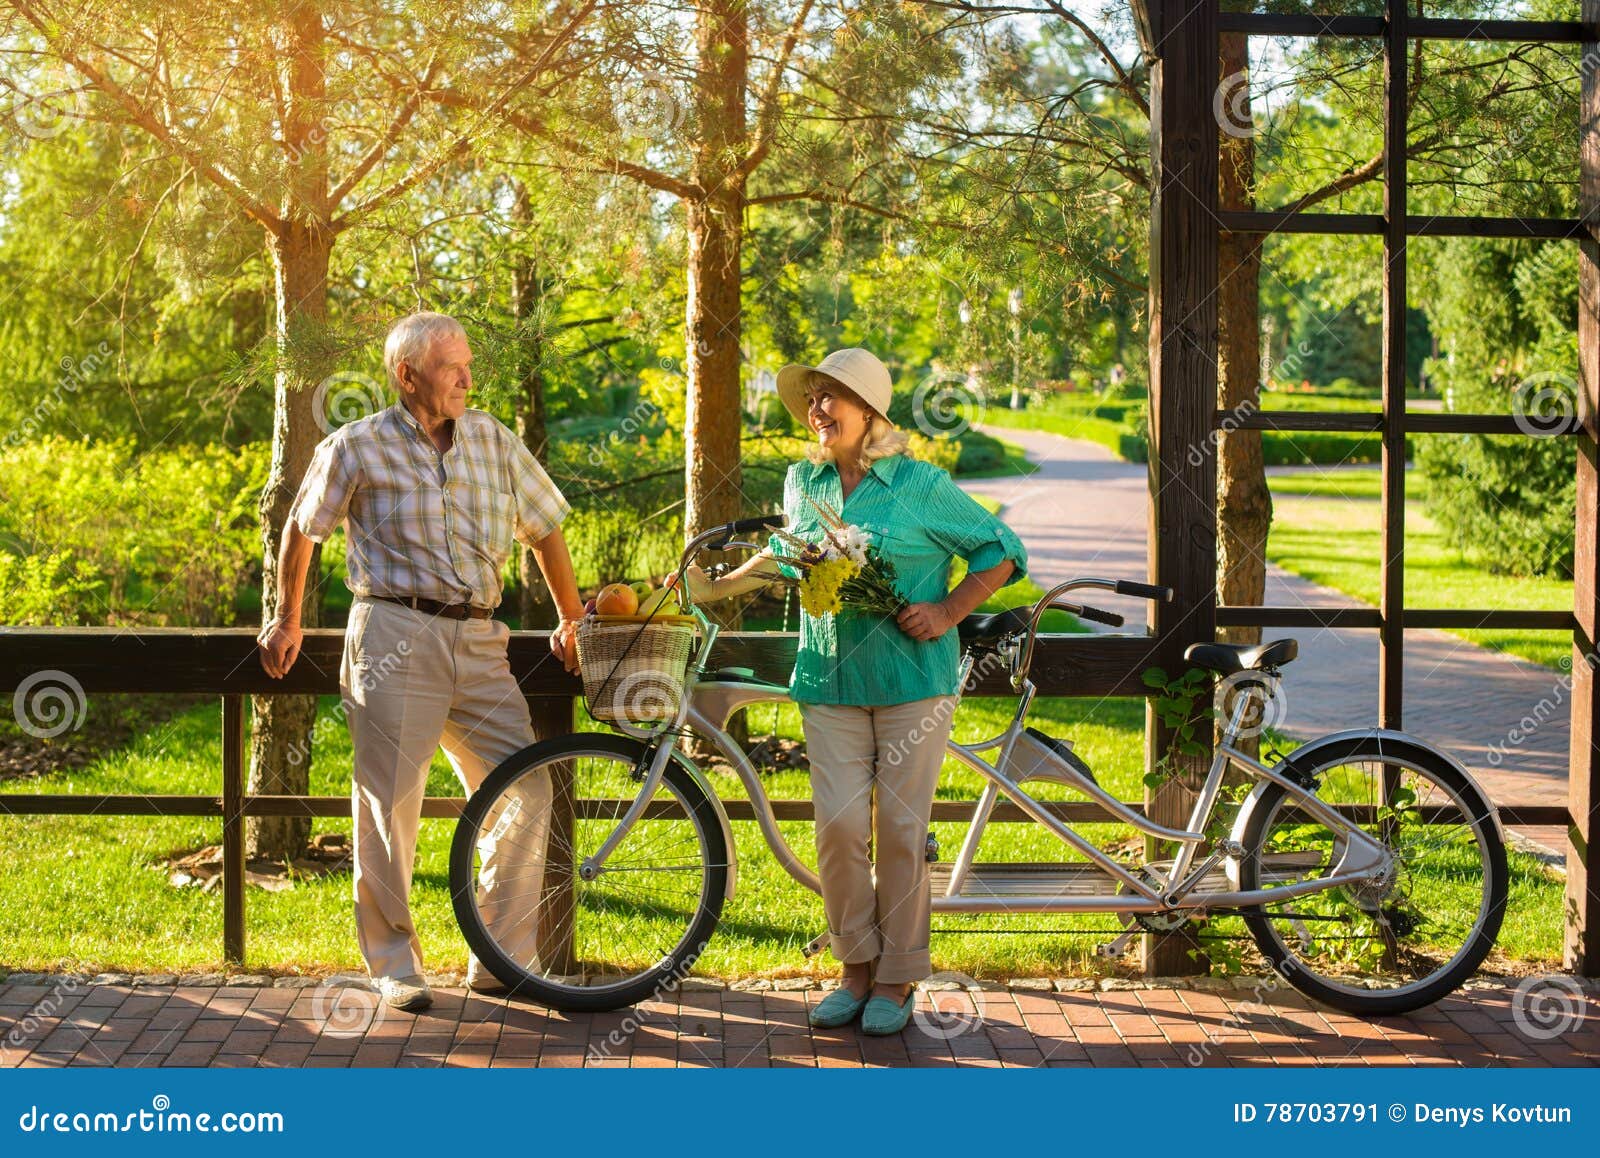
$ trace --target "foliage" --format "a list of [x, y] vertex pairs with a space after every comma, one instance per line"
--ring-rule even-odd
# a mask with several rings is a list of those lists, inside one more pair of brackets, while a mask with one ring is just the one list
[[1215, 712], [1210, 702], [1212, 675], [1202, 669], [1192, 668], [1173, 678], [1161, 667], [1151, 667], [1141, 674], [1142, 683], [1153, 690], [1152, 707], [1160, 724], [1170, 730], [1168, 745], [1144, 779], [1147, 787], [1154, 788], [1184, 774], [1183, 760], [1204, 757], [1210, 753], [1209, 743], [1199, 738], [1202, 722], [1209, 728]]
[[[1452, 356], [1432, 362], [1430, 371], [1458, 413], [1523, 414], [1530, 430], [1540, 429], [1542, 420], [1577, 413], [1577, 250], [1562, 243], [1498, 243], [1449, 238], [1431, 275], [1437, 288], [1432, 314]], [[1428, 511], [1461, 554], [1497, 574], [1570, 577], [1573, 557], [1573, 520], [1576, 498], [1576, 448], [1569, 438], [1517, 434], [1506, 436], [1447, 435], [1424, 440], [1419, 462], [1428, 480]]]
[[260, 548], [254, 513], [266, 475], [266, 448], [258, 444], [235, 451], [219, 446], [137, 454], [132, 438], [91, 442], [49, 437], [20, 445], [7, 454], [0, 490], [0, 549], [6, 558], [0, 620], [14, 623], [13, 613], [41, 623], [229, 625], [241, 590], [255, 579]]

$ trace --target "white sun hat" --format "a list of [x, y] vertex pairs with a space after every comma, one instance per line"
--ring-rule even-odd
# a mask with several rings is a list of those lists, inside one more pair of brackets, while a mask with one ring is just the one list
[[785, 365], [779, 372], [777, 378], [777, 392], [789, 412], [804, 426], [808, 420], [808, 407], [805, 388], [807, 375], [814, 370], [833, 378], [852, 392], [877, 413], [887, 417], [892, 397], [892, 384], [888, 370], [874, 354], [864, 348], [847, 348], [830, 352], [816, 367], [800, 364]]

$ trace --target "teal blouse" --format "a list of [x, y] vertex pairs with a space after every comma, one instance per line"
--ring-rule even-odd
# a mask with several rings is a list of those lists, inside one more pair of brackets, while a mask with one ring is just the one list
[[[807, 500], [814, 498], [869, 533], [876, 549], [895, 564], [898, 590], [908, 602], [938, 602], [948, 593], [951, 562], [958, 555], [966, 560], [970, 571], [984, 571], [1009, 558], [1015, 566], [1013, 581], [1026, 573], [1026, 550], [1014, 533], [956, 485], [944, 469], [897, 454], [876, 460], [846, 500], [835, 465], [798, 462], [786, 474], [784, 504], [789, 532], [809, 541], [821, 540], [821, 517]], [[934, 641], [918, 641], [905, 634], [892, 617], [846, 611], [817, 618], [801, 612], [799, 649], [789, 691], [796, 702], [839, 705], [882, 706], [956, 693], [960, 644], [953, 628]], [[793, 554], [775, 535], [770, 544], [777, 555]], [[794, 577], [799, 570], [785, 563], [783, 572]]]

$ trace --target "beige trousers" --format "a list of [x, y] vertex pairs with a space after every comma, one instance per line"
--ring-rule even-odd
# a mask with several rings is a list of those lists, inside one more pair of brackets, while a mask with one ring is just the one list
[[[465, 790], [471, 793], [502, 760], [534, 741], [527, 704], [507, 662], [508, 625], [496, 620], [442, 618], [383, 600], [358, 599], [351, 610], [340, 674], [341, 697], [353, 743], [354, 895], [358, 943], [372, 977], [422, 975], [421, 946], [408, 904], [420, 818], [430, 762], [441, 744]], [[551, 792], [548, 774], [529, 778], [486, 821], [480, 846], [479, 909], [498, 942], [523, 964], [532, 964]]]
[[925, 853], [930, 814], [957, 697], [934, 697], [897, 705], [872, 707], [802, 704], [801, 710], [810, 761], [819, 875], [833, 954], [843, 963], [876, 962], [875, 979], [885, 983], [915, 982], [929, 975], [930, 891]]

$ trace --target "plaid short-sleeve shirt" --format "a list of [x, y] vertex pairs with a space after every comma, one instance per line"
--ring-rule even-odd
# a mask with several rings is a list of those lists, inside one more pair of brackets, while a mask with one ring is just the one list
[[347, 584], [354, 595], [414, 596], [445, 602], [497, 607], [502, 595], [501, 573], [514, 540], [533, 545], [559, 527], [571, 508], [533, 455], [512, 432], [487, 412], [470, 408], [455, 424], [451, 449], [442, 455], [410, 411], [398, 403], [377, 414], [342, 427], [318, 444], [290, 514], [307, 538], [323, 543], [342, 521], [347, 525]]

